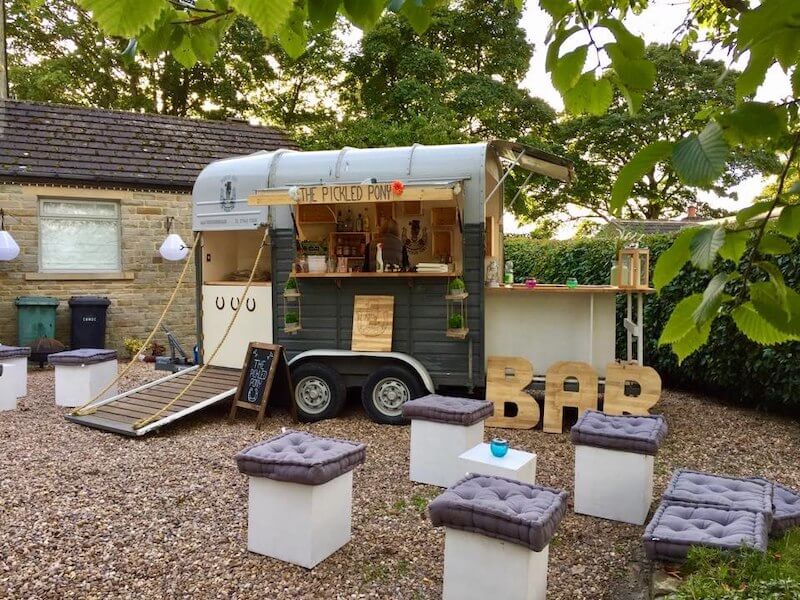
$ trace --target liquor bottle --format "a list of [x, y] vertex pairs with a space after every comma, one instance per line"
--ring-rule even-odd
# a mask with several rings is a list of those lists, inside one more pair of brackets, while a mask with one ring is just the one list
[[336, 226], [336, 231], [339, 231], [337, 232], [343, 231], [343, 228], [342, 213], [340, 209], [337, 213]]
[[369, 233], [370, 230], [369, 225], [369, 219], [367, 214], [365, 214], [363, 218], [363, 227], [362, 231]]
[[348, 208], [347, 213], [345, 220], [345, 231], [347, 231], [352, 232], [354, 223], [352, 213], [353, 212], [349, 209]]
[[363, 230], [363, 222], [362, 217], [360, 213], [359, 212], [355, 222], [355, 231], [362, 232]]

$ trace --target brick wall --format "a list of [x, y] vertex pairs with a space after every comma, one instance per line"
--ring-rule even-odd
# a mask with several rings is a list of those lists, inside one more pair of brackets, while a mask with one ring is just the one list
[[[0, 263], [0, 342], [14, 344], [17, 340], [17, 310], [13, 303], [16, 297], [24, 295], [38, 295], [56, 297], [60, 302], [57, 313], [56, 338], [69, 344], [69, 308], [67, 302], [72, 295], [90, 295], [107, 296], [112, 302], [108, 312], [107, 346], [124, 352], [123, 339], [127, 337], [145, 338], [158, 319], [179, 277], [183, 264], [163, 261], [157, 251], [166, 234], [164, 223], [166, 215], [174, 217], [173, 230], [180, 234], [187, 243], [191, 243], [191, 194], [181, 193], [140, 192], [103, 189], [86, 189], [24, 185], [0, 185], [0, 206], [15, 219], [6, 219], [6, 226], [22, 249], [19, 257], [13, 261]], [[68, 275], [39, 273], [39, 238], [38, 215], [40, 197], [74, 199], [100, 199], [120, 202], [123, 272], [110, 279], [100, 279], [89, 276], [81, 280], [70, 279]], [[176, 335], [186, 351], [190, 351], [196, 341], [195, 318], [195, 281], [193, 265], [186, 277], [183, 288], [164, 322]], [[165, 336], [159, 333], [157, 340], [166, 346]]]

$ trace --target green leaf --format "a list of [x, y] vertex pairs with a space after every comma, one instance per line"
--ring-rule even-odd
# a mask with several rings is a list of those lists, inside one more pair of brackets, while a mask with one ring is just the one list
[[718, 273], [709, 282], [702, 296], [702, 300], [692, 315], [695, 324], [699, 326], [716, 317], [723, 302], [730, 297], [723, 293], [726, 284], [730, 278], [729, 274], [725, 273]]
[[581, 31], [581, 28], [574, 26], [570, 28], [560, 28], [557, 30], [553, 39], [548, 46], [545, 63], [545, 68], [546, 72], [552, 72], [558, 62], [561, 45], [571, 36], [575, 33]]
[[540, 0], [539, 3], [540, 7], [548, 13], [554, 21], [558, 21], [563, 17], [573, 12], [574, 8], [572, 4], [569, 0]]
[[721, 116], [720, 121], [728, 136], [734, 141], [745, 143], [750, 143], [770, 138], [779, 138], [786, 130], [786, 111], [772, 105], [758, 102], [745, 102], [732, 112]]
[[431, 17], [432, 7], [428, 7], [428, 2], [417, 2], [417, 0], [405, 0], [399, 11], [407, 20], [417, 34], [421, 35], [429, 28], [431, 21]]
[[782, 307], [787, 313], [787, 318], [789, 315], [788, 294], [783, 275], [775, 264], [765, 261], [760, 261], [755, 264], [769, 275], [772, 284], [775, 291], [775, 295], [780, 301]]
[[587, 55], [587, 46], [581, 46], [559, 58], [552, 72], [551, 76], [554, 87], [562, 93], [571, 88], [575, 85], [582, 73]]
[[188, 36], [184, 36], [182, 40], [178, 46], [172, 50], [172, 54], [177, 62], [187, 69], [191, 69], [197, 62], [197, 57], [192, 47], [191, 40]]
[[760, 242], [758, 248], [760, 252], [764, 254], [779, 255], [791, 253], [792, 249], [791, 245], [783, 238], [775, 234], [765, 233]]
[[673, 144], [666, 141], [658, 141], [647, 146], [638, 151], [620, 171], [613, 187], [610, 202], [612, 212], [617, 214], [629, 198], [634, 185], [658, 163], [666, 159], [672, 150]]
[[754, 342], [763, 345], [773, 345], [788, 341], [800, 339], [800, 337], [782, 332], [774, 327], [759, 314], [751, 302], [747, 302], [734, 309], [731, 313], [732, 318], [740, 331], [748, 338]]
[[150, 58], [155, 58], [163, 52], [173, 50], [181, 41], [183, 37], [183, 30], [172, 23], [178, 19], [178, 13], [172, 7], [167, 7], [163, 11], [155, 23], [139, 35], [139, 45]]
[[800, 205], [784, 206], [777, 221], [777, 229], [783, 234], [791, 238], [796, 238], [800, 233]]
[[794, 97], [800, 97], [800, 65], [794, 67], [791, 76], [791, 83]]
[[693, 315], [704, 298], [701, 294], [693, 294], [680, 302], [674, 309], [661, 334], [659, 345], [671, 344], [673, 352], [678, 356], [679, 363], [683, 361], [686, 357], [706, 343], [710, 332], [712, 320], [708, 321], [698, 328], [694, 322]]
[[675, 278], [684, 266], [690, 259], [690, 244], [695, 235], [700, 231], [699, 228], [687, 228], [680, 232], [670, 247], [660, 255], [654, 269], [653, 278], [653, 283], [656, 289], [660, 291], [663, 287]]
[[744, 71], [738, 77], [736, 83], [736, 94], [739, 99], [749, 96], [755, 93], [765, 78], [768, 69], [772, 62], [772, 55], [766, 46], [762, 44], [750, 49], [750, 56], [748, 64]]
[[786, 286], [786, 297], [784, 301], [776, 295], [774, 283], [770, 282], [757, 282], [750, 284], [749, 289], [751, 301], [756, 311], [775, 328], [784, 333], [800, 337], [800, 294]]
[[719, 254], [723, 259], [731, 261], [735, 263], [739, 262], [747, 247], [747, 243], [750, 237], [750, 232], [746, 231], [726, 231], [725, 241], [719, 250]]
[[570, 113], [575, 114], [587, 113], [595, 115], [601, 115], [605, 113], [613, 100], [613, 89], [610, 82], [606, 79], [596, 79], [593, 72], [587, 72], [580, 76], [575, 85], [563, 94], [565, 106]]
[[294, 0], [230, 0], [232, 7], [245, 16], [252, 20], [266, 37], [270, 37], [276, 33], [279, 29], [287, 20], [293, 8]]
[[708, 186], [720, 176], [724, 170], [728, 154], [728, 148], [724, 138], [722, 129], [716, 122], [710, 121], [700, 134], [692, 134], [684, 138], [675, 145], [672, 155], [672, 163], [680, 178], [685, 184], [695, 186]]
[[642, 59], [632, 59], [625, 55], [619, 45], [612, 43], [604, 46], [605, 50], [611, 59], [613, 69], [624, 86], [631, 91], [646, 91], [652, 88], [655, 81], [656, 73], [655, 67], [650, 61]]
[[617, 43], [624, 55], [631, 59], [641, 58], [645, 52], [645, 44], [643, 39], [633, 34], [625, 27], [621, 21], [611, 18], [604, 18], [598, 21], [598, 25], [610, 30], [614, 36]]
[[707, 341], [710, 335], [712, 323], [714, 321], [708, 321], [699, 328], [695, 328], [691, 330], [681, 339], [671, 344], [671, 348], [678, 358], [678, 364], [682, 364], [683, 360], [704, 345]]
[[691, 242], [690, 247], [691, 260], [694, 265], [700, 269], [709, 270], [713, 264], [718, 252], [724, 243], [726, 235], [724, 228], [720, 227], [704, 227], [694, 236]]
[[741, 209], [737, 214], [736, 219], [739, 224], [745, 224], [755, 217], [768, 212], [773, 205], [773, 201], [759, 201], [748, 207]]
[[197, 58], [204, 63], [209, 63], [213, 58], [219, 46], [219, 38], [211, 31], [203, 27], [192, 27], [188, 32], [192, 50]]
[[281, 46], [291, 58], [297, 58], [305, 52], [308, 41], [305, 25], [305, 20], [306, 16], [303, 7], [295, 7], [285, 24], [282, 26], [277, 35], [278, 40]]
[[331, 27], [335, 21], [337, 12], [342, 0], [308, 0], [307, 5], [308, 15], [314, 32], [322, 31]]
[[158, 18], [164, 6], [163, 0], [79, 0], [79, 4], [85, 9], [91, 12], [93, 17], [107, 35], [129, 38], [134, 37], [146, 28], [152, 26]]
[[695, 293], [683, 299], [676, 305], [662, 331], [659, 341], [659, 345], [663, 345], [673, 343], [681, 339], [692, 330], [697, 329], [693, 316], [703, 299], [703, 294]]
[[371, 30], [381, 16], [387, 4], [386, 0], [344, 0], [344, 8], [348, 17], [356, 26], [365, 31]]

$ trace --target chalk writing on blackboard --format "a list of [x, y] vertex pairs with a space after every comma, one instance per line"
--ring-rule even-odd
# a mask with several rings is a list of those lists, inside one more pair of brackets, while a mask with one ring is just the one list
[[[292, 385], [288, 366], [283, 353], [283, 346], [251, 342], [248, 347], [237, 391], [232, 404], [229, 417], [231, 422], [235, 417], [237, 407], [258, 411], [257, 428], [261, 425], [266, 414], [266, 410], [274, 382], [278, 377], [278, 391], [282, 394], [287, 394], [290, 399], [293, 395]], [[289, 402], [293, 409], [295, 403]]]

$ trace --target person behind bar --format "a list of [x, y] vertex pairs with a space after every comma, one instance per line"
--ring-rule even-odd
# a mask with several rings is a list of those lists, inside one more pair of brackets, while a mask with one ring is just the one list
[[373, 238], [369, 244], [366, 254], [366, 263], [364, 267], [364, 271], [372, 271], [375, 269], [377, 245], [379, 243], [383, 244], [382, 250], [384, 270], [391, 266], [399, 270], [407, 264], [407, 259], [404, 255], [405, 249], [399, 235], [399, 228], [397, 222], [393, 219], [386, 219], [381, 224], [378, 235]]

